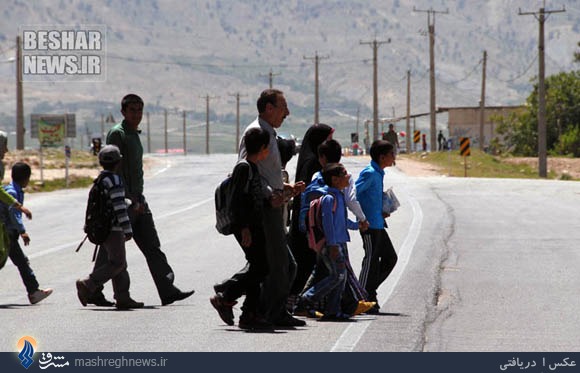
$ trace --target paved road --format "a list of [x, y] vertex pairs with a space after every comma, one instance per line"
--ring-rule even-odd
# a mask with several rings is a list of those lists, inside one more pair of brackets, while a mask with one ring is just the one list
[[[0, 316], [3, 327], [0, 336], [0, 351], [15, 351], [17, 340], [26, 335], [35, 337], [40, 351], [457, 351], [579, 350], [578, 290], [580, 286], [579, 230], [580, 183], [571, 182], [443, 178], [409, 178], [394, 169], [387, 170], [385, 186], [393, 186], [403, 205], [389, 220], [389, 231], [399, 255], [397, 268], [379, 291], [383, 314], [376, 316], [361, 316], [351, 323], [321, 323], [309, 320], [307, 327], [270, 333], [247, 333], [223, 324], [209, 303], [213, 283], [229, 276], [243, 264], [241, 252], [231, 237], [220, 236], [213, 227], [213, 193], [215, 186], [231, 168], [235, 159], [233, 155], [157, 157], [157, 165], [148, 174], [145, 187], [165, 252], [176, 273], [176, 284], [183, 289], [196, 289], [193, 298], [161, 308], [143, 257], [132, 242], [127, 247], [132, 296], [146, 303], [146, 309], [121, 312], [110, 309], [82, 307], [77, 300], [74, 281], [90, 272], [92, 249], [88, 244], [77, 254], [74, 249], [82, 237], [81, 230], [87, 190], [73, 190], [27, 196], [27, 205], [33, 210], [34, 220], [26, 222], [32, 242], [27, 251], [42, 286], [52, 286], [56, 292], [40, 305], [30, 306], [15, 267], [11, 263], [0, 271]], [[351, 258], [356, 272], [360, 267], [363, 244], [355, 231], [350, 248]], [[366, 164], [354, 158], [347, 158], [344, 163], [355, 176]]]

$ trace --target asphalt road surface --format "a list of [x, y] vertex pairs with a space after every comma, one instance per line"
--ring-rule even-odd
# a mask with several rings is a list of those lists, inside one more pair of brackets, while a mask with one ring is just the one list
[[[249, 333], [223, 324], [209, 302], [213, 284], [231, 275], [244, 264], [242, 253], [233, 237], [220, 236], [214, 228], [213, 194], [215, 187], [231, 169], [235, 161], [235, 155], [189, 156], [157, 156], [156, 165], [146, 175], [145, 194], [151, 206], [164, 251], [176, 273], [176, 285], [184, 290], [195, 289], [196, 293], [186, 300], [162, 308], [142, 254], [132, 241], [127, 246], [132, 297], [147, 304], [144, 309], [128, 311], [82, 306], [76, 297], [75, 280], [89, 274], [93, 248], [87, 243], [78, 254], [73, 252], [83, 236], [82, 226], [88, 189], [28, 195], [25, 204], [33, 211], [33, 220], [25, 221], [32, 243], [26, 249], [41, 286], [54, 288], [53, 295], [38, 305], [30, 306], [16, 268], [10, 262], [0, 272], [0, 351], [15, 352], [18, 339], [27, 335], [35, 337], [40, 351], [451, 351], [577, 351], [580, 347], [580, 298], [577, 293], [580, 286], [580, 182], [424, 177], [409, 178], [394, 168], [386, 170], [385, 187], [393, 187], [403, 206], [388, 219], [390, 235], [399, 256], [398, 266], [379, 290], [382, 314], [357, 316], [351, 323], [323, 323], [308, 319], [306, 327], [265, 333]], [[350, 254], [355, 273], [359, 271], [363, 253], [359, 232], [351, 232]], [[367, 161], [352, 157], [343, 159], [347, 169], [356, 177]], [[112, 299], [112, 291], [109, 283], [104, 291]], [[296, 161], [295, 157], [290, 166], [292, 176]]]

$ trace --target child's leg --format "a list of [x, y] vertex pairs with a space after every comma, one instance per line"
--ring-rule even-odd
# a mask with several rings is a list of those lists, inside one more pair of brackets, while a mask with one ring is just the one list
[[[107, 261], [99, 267], [94, 269], [87, 279], [82, 280], [91, 292], [94, 292], [109, 280], [113, 278], [123, 271], [125, 271], [127, 266], [124, 247], [124, 233], [121, 231], [112, 231], [102, 245], [99, 250], [105, 250], [107, 254]], [[128, 293], [128, 282], [126, 286]], [[115, 291], [115, 298], [117, 298], [117, 294]], [[123, 290], [125, 285], [121, 285]]]
[[20, 246], [18, 241], [19, 237], [19, 233], [16, 231], [9, 231], [10, 247], [9, 256], [14, 265], [18, 268], [20, 275], [25, 286], [28, 294], [32, 294], [39, 288], [39, 284], [26, 256]]
[[327, 302], [324, 314], [327, 315], [336, 315], [340, 313], [341, 307], [342, 294], [343, 294], [346, 282], [346, 271], [344, 250], [344, 246], [340, 245], [338, 248], [339, 253], [336, 259], [332, 259], [334, 263], [334, 268], [336, 271], [336, 275], [332, 279], [334, 282], [334, 286], [330, 291], [327, 296]]
[[262, 227], [253, 227], [251, 230], [252, 242], [251, 246], [246, 248], [242, 247], [245, 253], [246, 260], [248, 261], [249, 266], [244, 286], [245, 288], [246, 298], [242, 307], [244, 313], [249, 312], [253, 314], [257, 314], [259, 305], [261, 289], [261, 285], [268, 273], [268, 263], [266, 253], [264, 233]]

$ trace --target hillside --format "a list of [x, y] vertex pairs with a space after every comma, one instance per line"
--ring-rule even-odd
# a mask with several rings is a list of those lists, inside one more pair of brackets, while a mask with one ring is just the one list
[[[255, 116], [255, 97], [268, 83], [267, 73], [274, 72], [274, 86], [286, 92], [292, 114], [285, 129], [300, 136], [313, 119], [314, 95], [314, 63], [303, 58], [318, 55], [325, 57], [320, 64], [320, 120], [338, 126], [338, 138], [344, 142], [355, 128], [357, 110], [360, 106], [360, 123], [372, 116], [372, 48], [359, 42], [391, 39], [390, 43], [381, 45], [378, 52], [380, 117], [401, 116], [406, 110], [406, 70], [412, 71], [412, 111], [416, 113], [429, 111], [427, 14], [412, 9], [450, 10], [448, 14], [436, 14], [435, 58], [437, 71], [437, 106], [477, 106], [480, 92], [482, 50], [488, 51], [486, 100], [488, 105], [521, 104], [531, 90], [531, 79], [536, 75], [538, 22], [531, 16], [518, 16], [518, 9], [537, 12], [540, 2], [523, 0], [459, 1], [395, 0], [292, 0], [281, 2], [267, 2], [255, 0], [214, 0], [180, 1], [175, 0], [93, 1], [89, 3], [80, 0], [38, 1], [4, 0], [1, 6], [0, 47], [0, 128], [11, 130], [14, 125], [15, 97], [15, 66], [5, 61], [14, 56], [15, 37], [24, 25], [72, 26], [77, 25], [103, 25], [106, 29], [106, 80], [102, 82], [76, 83], [24, 83], [25, 115], [38, 112], [76, 112], [79, 134], [99, 131], [101, 114], [111, 113], [119, 120], [119, 99], [128, 91], [140, 93], [145, 99], [155, 133], [163, 127], [162, 109], [169, 109], [172, 128], [181, 125], [181, 110], [186, 110], [193, 143], [202, 140], [205, 123], [205, 94], [216, 98], [210, 100], [212, 135], [222, 138], [212, 144], [212, 151], [230, 151], [236, 109], [233, 94], [241, 93], [242, 124]], [[548, 0], [547, 9], [560, 9], [566, 4], [567, 12], [552, 15], [546, 23], [546, 73], [575, 69], [572, 56], [580, 37], [580, 4]], [[438, 118], [439, 126], [443, 127], [447, 118]], [[417, 125], [422, 126], [427, 122], [419, 120]]]

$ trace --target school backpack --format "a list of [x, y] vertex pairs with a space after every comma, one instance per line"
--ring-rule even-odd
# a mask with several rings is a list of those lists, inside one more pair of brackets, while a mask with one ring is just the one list
[[[326, 236], [325, 238], [322, 222], [322, 199], [327, 194], [324, 194], [311, 201], [306, 218], [306, 226], [307, 230], [308, 246], [317, 253], [321, 252], [326, 243]], [[334, 196], [334, 201], [332, 210], [333, 214], [336, 210], [337, 205], [336, 196]]]
[[94, 181], [89, 193], [85, 217], [84, 231], [86, 234], [89, 241], [97, 245], [101, 245], [107, 238], [111, 230], [113, 217], [113, 212], [112, 207], [109, 202], [109, 197], [106, 190], [102, 184], [102, 177], [98, 176]]
[[[232, 174], [229, 174], [217, 187], [214, 194], [216, 218], [216, 230], [223, 235], [231, 235], [233, 232], [233, 212], [231, 206], [232, 206], [233, 194], [234, 189], [232, 179]], [[248, 182], [245, 187], [245, 192], [247, 192], [249, 188], [249, 182], [252, 178], [252, 169], [250, 165], [249, 170]], [[247, 163], [244, 159], [237, 163], [243, 162]]]

